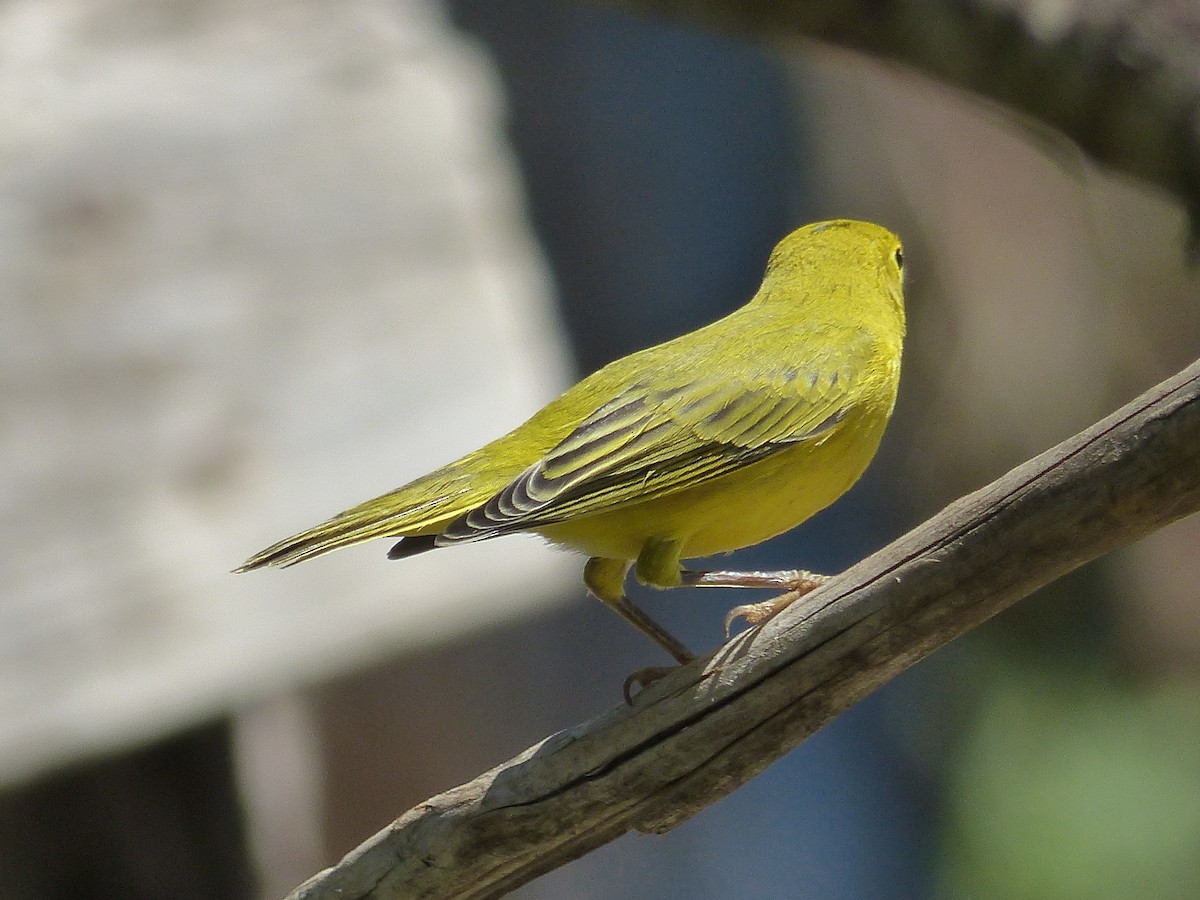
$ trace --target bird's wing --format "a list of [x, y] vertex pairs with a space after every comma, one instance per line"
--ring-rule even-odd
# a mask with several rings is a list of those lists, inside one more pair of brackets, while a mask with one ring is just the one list
[[636, 383], [589, 416], [550, 451], [487, 502], [454, 522], [436, 539], [439, 545], [483, 539], [612, 509], [628, 503], [654, 499], [726, 474], [801, 441], [815, 439], [837, 427], [850, 407], [850, 389], [857, 373], [847, 368], [849, 355], [836, 362], [772, 373], [757, 373], [660, 385]]

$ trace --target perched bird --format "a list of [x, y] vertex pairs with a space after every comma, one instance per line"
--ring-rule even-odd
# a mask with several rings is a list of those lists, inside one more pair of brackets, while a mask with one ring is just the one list
[[745, 306], [706, 327], [617, 360], [579, 382], [511, 432], [450, 464], [261, 551], [235, 571], [292, 564], [374, 538], [400, 538], [387, 555], [394, 560], [442, 547], [528, 531], [589, 555], [583, 576], [589, 590], [682, 663], [694, 658], [686, 647], [625, 597], [624, 584], [631, 566], [640, 582], [660, 588], [689, 585], [787, 588], [788, 592], [772, 601], [737, 608], [727, 617], [759, 622], [825, 578], [805, 572], [699, 572], [682, 569], [681, 560], [744, 548], [791, 529], [837, 499], [858, 479], [872, 458], [895, 405], [905, 324], [901, 242], [886, 228], [860, 221], [836, 220], [803, 226], [783, 239], [771, 253], [760, 289]]

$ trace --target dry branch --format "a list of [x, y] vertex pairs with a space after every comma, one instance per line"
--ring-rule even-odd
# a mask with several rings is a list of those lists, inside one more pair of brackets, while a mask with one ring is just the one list
[[546, 740], [477, 779], [422, 803], [290, 895], [292, 900], [496, 897], [631, 830], [663, 832], [730, 792], [868, 693], [915, 662], [1048, 582], [1080, 565], [1200, 509], [1200, 361], [1085, 431], [948, 507], [931, 520], [851, 569], [761, 628], [736, 637], [707, 660], [698, 660], [651, 688], [632, 708], [621, 707]]

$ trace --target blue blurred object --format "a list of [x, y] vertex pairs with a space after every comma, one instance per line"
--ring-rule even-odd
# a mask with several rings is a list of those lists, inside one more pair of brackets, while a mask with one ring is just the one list
[[[492, 49], [508, 89], [512, 136], [526, 180], [535, 225], [555, 271], [564, 318], [581, 370], [590, 371], [613, 358], [697, 327], [740, 305], [755, 291], [772, 245], [804, 220], [799, 172], [805, 171], [797, 124], [801, 119], [778, 61], [753, 45], [613, 12], [533, 0], [498, 4], [484, 0], [458, 0], [452, 6], [459, 24], [482, 37]], [[930, 798], [888, 731], [890, 706], [905, 689], [901, 682], [856, 707], [749, 784], [663, 838], [627, 837], [539, 880], [519, 893], [524, 898], [795, 898], [908, 900], [930, 894]], [[798, 532], [736, 555], [737, 567], [793, 567], [799, 559], [815, 570], [835, 571], [881, 545], [890, 533], [884, 500], [868, 482]], [[723, 592], [637, 596], [690, 645], [711, 647], [725, 609], [747, 598]], [[628, 668], [646, 664], [644, 639], [627, 629], [632, 650]]]
[[565, 320], [584, 372], [611, 359], [706, 323], [749, 299], [757, 287], [767, 255], [780, 237], [794, 226], [795, 118], [778, 65], [767, 55], [730, 40], [604, 11], [531, 0], [504, 4], [467, 0], [454, 4], [460, 20], [490, 44], [507, 85], [512, 137], [525, 177], [537, 231], [554, 267]]

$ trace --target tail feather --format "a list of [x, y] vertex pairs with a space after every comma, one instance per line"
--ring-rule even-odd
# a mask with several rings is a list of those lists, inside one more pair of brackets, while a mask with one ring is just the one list
[[403, 537], [405, 549], [393, 558], [401, 558], [432, 548], [433, 536], [458, 515], [457, 511], [447, 512], [431, 509], [441, 503], [428, 504], [419, 509], [421, 516], [414, 515], [417, 510], [409, 509], [399, 513], [381, 511], [378, 499], [340, 514], [326, 522], [282, 540], [255, 554], [233, 571], [239, 573], [265, 567], [287, 567], [341, 548], [384, 537]]
[[285, 539], [253, 555], [243, 564], [233, 571], [239, 573], [270, 566], [287, 567], [341, 548], [364, 542], [377, 537], [396, 536], [393, 529], [388, 529], [380, 523], [375, 528], [349, 525], [338, 528], [336, 519], [322, 525]]
[[286, 567], [338, 549], [378, 538], [402, 538], [389, 555], [394, 560], [432, 549], [434, 537], [465, 513], [488, 500], [525, 466], [491, 460], [489, 454], [500, 442], [493, 444], [395, 490], [349, 509], [321, 524], [280, 541], [252, 556], [234, 571], [243, 572], [269, 566]]
[[421, 535], [404, 537], [391, 548], [387, 554], [388, 560], [394, 560], [406, 558], [434, 549], [438, 546], [436, 542], [437, 535]]

